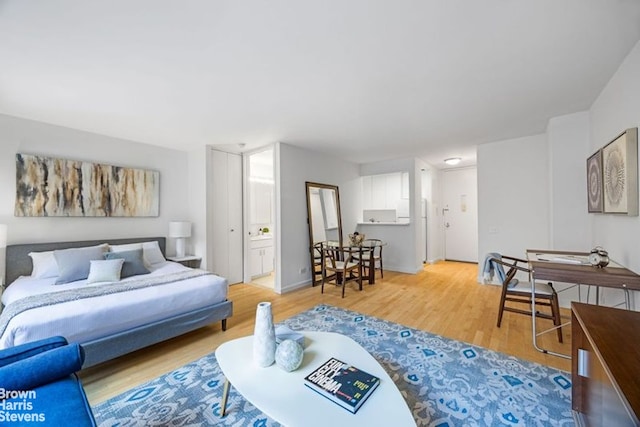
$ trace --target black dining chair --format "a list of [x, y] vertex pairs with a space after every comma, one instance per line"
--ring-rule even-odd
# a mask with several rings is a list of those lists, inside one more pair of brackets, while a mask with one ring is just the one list
[[354, 281], [358, 283], [359, 290], [362, 291], [362, 265], [353, 255], [358, 251], [353, 248], [331, 246], [323, 243], [321, 246], [322, 259], [321, 263], [322, 267], [322, 278], [321, 293], [324, 293], [324, 285], [334, 279], [335, 284], [342, 287], [342, 299], [345, 295], [345, 289], [348, 282]]
[[[365, 239], [362, 244], [363, 248], [368, 248], [371, 250], [363, 251], [362, 255], [356, 252], [355, 256], [358, 260], [362, 256], [362, 265], [365, 270], [364, 277], [373, 277], [375, 274], [375, 270], [379, 269], [381, 274], [381, 278], [383, 278], [383, 263], [382, 256], [383, 242], [379, 239]], [[373, 272], [369, 270], [373, 268]]]

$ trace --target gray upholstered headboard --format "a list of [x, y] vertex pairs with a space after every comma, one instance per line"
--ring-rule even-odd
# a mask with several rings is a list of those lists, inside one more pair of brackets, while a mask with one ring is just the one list
[[24, 244], [8, 245], [6, 249], [6, 263], [5, 284], [9, 285], [20, 276], [26, 276], [31, 274], [33, 268], [32, 259], [27, 255], [31, 252], [38, 252], [98, 245], [104, 243], [115, 244], [123, 244], [152, 241], [157, 241], [164, 256], [166, 245], [166, 237], [140, 237], [138, 238], [114, 239], [108, 239], [85, 241], [55, 242], [45, 243]]

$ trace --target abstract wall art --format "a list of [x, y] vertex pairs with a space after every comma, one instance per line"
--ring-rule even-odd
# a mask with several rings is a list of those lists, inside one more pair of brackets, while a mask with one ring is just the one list
[[96, 163], [24, 154], [16, 154], [16, 187], [15, 216], [24, 217], [62, 216], [71, 217], [154, 217], [159, 215], [159, 171], [121, 167]]
[[588, 201], [588, 212], [593, 213], [603, 213], [603, 187], [602, 176], [603, 178], [602, 169], [602, 151], [599, 150], [587, 159], [587, 179]]
[[624, 214], [634, 216], [638, 216], [638, 151], [637, 128], [630, 128], [621, 134], [608, 144], [602, 148], [602, 171], [603, 193], [603, 213]]

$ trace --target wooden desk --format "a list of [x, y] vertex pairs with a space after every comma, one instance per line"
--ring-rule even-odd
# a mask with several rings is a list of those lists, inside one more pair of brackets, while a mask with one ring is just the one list
[[[577, 262], [588, 258], [589, 252], [554, 251], [550, 250], [528, 249], [526, 253], [531, 269], [531, 280], [533, 284], [536, 280], [562, 282], [620, 289], [626, 292], [625, 301], [629, 301], [628, 290], [640, 290], [640, 276], [634, 272], [613, 261], [606, 267], [600, 268], [585, 264], [572, 263], [567, 261], [572, 260]], [[536, 321], [535, 308], [532, 315], [533, 335], [533, 345], [539, 351], [561, 357], [570, 358], [565, 354], [557, 353], [540, 348], [537, 343]], [[599, 292], [596, 292], [596, 304], [599, 304]], [[567, 262], [557, 261], [565, 258]], [[535, 289], [531, 289], [534, 296], [535, 296]]]
[[594, 267], [590, 265], [578, 264], [574, 264], [566, 262], [557, 262], [550, 260], [540, 260], [540, 254], [549, 255], [560, 257], [565, 256], [588, 257], [589, 252], [573, 252], [527, 249], [527, 257], [532, 270], [532, 278], [539, 280], [555, 281], [587, 285], [591, 285], [633, 290], [640, 290], [640, 275], [635, 273], [612, 261], [607, 267], [601, 268]]
[[640, 426], [640, 362], [640, 312], [573, 302], [572, 307], [572, 404], [577, 425], [602, 426]]

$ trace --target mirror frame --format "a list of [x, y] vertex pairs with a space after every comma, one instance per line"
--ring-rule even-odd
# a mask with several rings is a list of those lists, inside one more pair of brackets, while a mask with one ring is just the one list
[[307, 219], [309, 244], [310, 269], [312, 281], [312, 286], [316, 286], [319, 282], [316, 278], [315, 265], [314, 261], [315, 259], [313, 251], [314, 244], [313, 235], [311, 199], [311, 191], [313, 188], [333, 190], [335, 191], [335, 200], [338, 229], [338, 238], [340, 247], [342, 247], [342, 225], [340, 203], [339, 190], [339, 186], [314, 182], [306, 181], [305, 184], [306, 190], [307, 212]]

